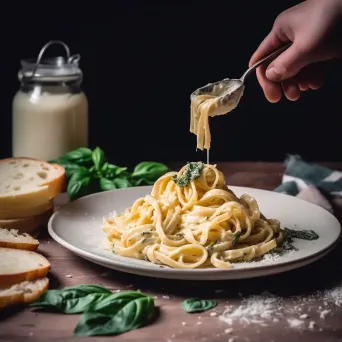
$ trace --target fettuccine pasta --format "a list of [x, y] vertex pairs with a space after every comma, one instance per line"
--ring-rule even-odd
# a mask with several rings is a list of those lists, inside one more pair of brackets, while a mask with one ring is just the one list
[[[233, 85], [226, 86], [225, 93], [231, 95], [228, 99], [222, 100], [222, 98], [217, 95], [218, 89], [223, 87], [218, 85], [213, 87], [212, 93], [208, 94], [191, 95], [190, 122], [190, 132], [195, 134], [197, 138], [197, 143], [196, 148], [201, 150], [205, 149], [209, 150], [211, 145], [211, 137], [209, 123], [209, 117], [213, 117], [226, 114], [236, 108], [243, 94], [244, 87], [239, 87], [239, 84], [231, 84]], [[223, 93], [221, 89], [220, 94]]]
[[[178, 172], [170, 172], [162, 176], [156, 181], [150, 194], [136, 200], [130, 208], [126, 209], [124, 213], [105, 218], [102, 227], [115, 253], [122, 256], [139, 259], [144, 259], [153, 263], [181, 269], [212, 268], [231, 268], [233, 263], [258, 259], [281, 244], [283, 240], [283, 234], [278, 220], [265, 218], [260, 212], [257, 201], [252, 197], [246, 194], [239, 198], [226, 186], [223, 174], [217, 169], [216, 165], [203, 164], [198, 175], [192, 178], [188, 163]], [[181, 184], [177, 180], [189, 176], [187, 184]]]

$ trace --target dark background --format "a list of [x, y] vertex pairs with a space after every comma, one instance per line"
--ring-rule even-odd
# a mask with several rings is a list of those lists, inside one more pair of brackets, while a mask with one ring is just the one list
[[[21, 59], [36, 57], [43, 45], [49, 40], [60, 39], [68, 44], [72, 54], [81, 53], [81, 67], [84, 73], [83, 87], [90, 104], [90, 147], [101, 146], [115, 163], [135, 163], [142, 160], [175, 161], [204, 160], [206, 153], [195, 151], [195, 136], [189, 132], [190, 104], [189, 97], [191, 92], [202, 85], [228, 77], [237, 79], [246, 70], [250, 56], [271, 28], [274, 20], [281, 11], [299, 2], [282, 0], [163, 1], [125, 1], [80, 3], [73, 8], [69, 3], [6, 3], [9, 7], [2, 11], [1, 25], [2, 51], [0, 56], [1, 74], [1, 109], [0, 158], [11, 155], [11, 101], [19, 86], [17, 75]], [[229, 114], [211, 120], [212, 138], [211, 161], [243, 160], [258, 161], [282, 161], [288, 152], [299, 154], [308, 160], [342, 160], [342, 93], [341, 62], [336, 62], [323, 89], [304, 93], [299, 101], [291, 102], [284, 98], [277, 104], [267, 102], [254, 74], [248, 79], [245, 94], [238, 108]], [[59, 48], [51, 48], [50, 54], [61, 54]]]

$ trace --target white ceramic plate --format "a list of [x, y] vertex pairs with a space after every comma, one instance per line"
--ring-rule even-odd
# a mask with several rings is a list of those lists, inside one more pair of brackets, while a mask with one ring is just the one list
[[282, 227], [286, 227], [300, 230], [311, 229], [320, 235], [318, 240], [310, 241], [296, 239], [294, 245], [299, 251], [289, 252], [275, 258], [267, 257], [260, 261], [245, 263], [235, 264], [233, 269], [196, 269], [192, 270], [174, 269], [153, 264], [147, 261], [133, 259], [116, 255], [104, 248], [103, 243], [105, 236], [101, 229], [102, 218], [114, 211], [121, 212], [126, 208], [131, 206], [136, 199], [150, 193], [151, 186], [139, 187], [122, 189], [104, 192], [84, 197], [73, 202], [61, 208], [51, 217], [48, 227], [49, 232], [53, 239], [76, 254], [90, 261], [119, 271], [146, 276], [173, 279], [196, 280], [216, 280], [249, 278], [274, 274], [297, 268], [310, 263], [322, 257], [334, 248], [339, 238], [341, 230], [340, 224], [334, 216], [327, 211], [306, 201], [290, 196], [268, 191], [250, 188], [230, 186], [237, 196], [247, 193], [254, 197], [258, 202], [261, 210], [266, 217], [280, 219]]

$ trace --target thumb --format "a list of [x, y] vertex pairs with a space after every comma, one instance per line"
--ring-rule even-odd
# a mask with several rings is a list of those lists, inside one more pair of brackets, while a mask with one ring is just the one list
[[298, 44], [293, 43], [291, 46], [275, 59], [268, 67], [266, 71], [266, 77], [271, 81], [275, 82], [279, 82], [290, 78], [297, 74], [301, 69], [310, 63], [310, 58], [309, 54], [305, 53], [302, 47], [298, 46]]

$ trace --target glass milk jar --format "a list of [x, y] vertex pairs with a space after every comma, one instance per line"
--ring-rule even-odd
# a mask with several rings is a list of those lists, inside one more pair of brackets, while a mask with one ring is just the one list
[[[20, 88], [14, 97], [12, 105], [12, 153], [14, 157], [29, 157], [48, 161], [59, 157], [71, 150], [88, 145], [88, 101], [81, 89], [82, 77], [82, 72], [79, 67], [79, 55], [70, 56], [70, 52], [67, 45], [59, 41], [51, 41], [44, 46], [36, 60], [22, 60], [18, 76], [20, 83]], [[66, 57], [43, 58], [45, 50], [53, 44], [59, 44], [63, 46], [66, 52]]]

